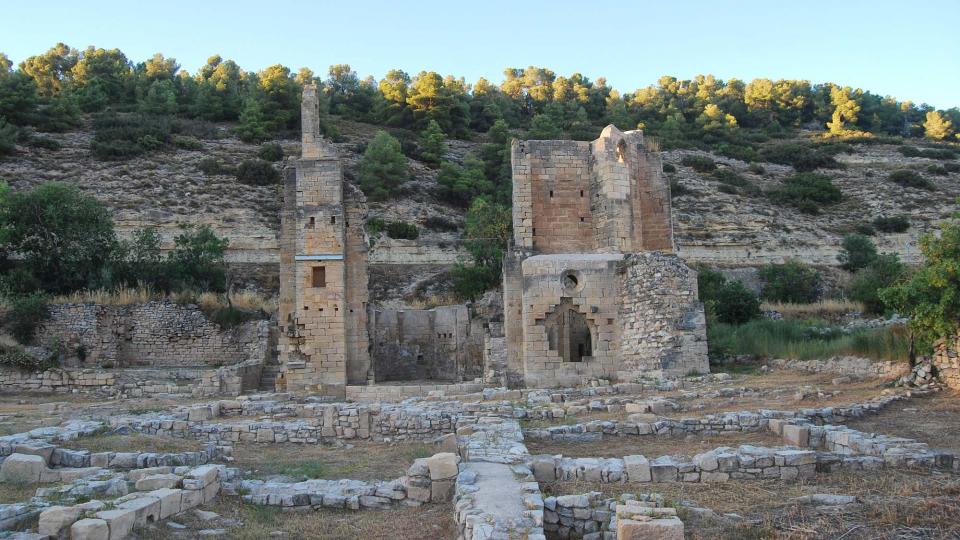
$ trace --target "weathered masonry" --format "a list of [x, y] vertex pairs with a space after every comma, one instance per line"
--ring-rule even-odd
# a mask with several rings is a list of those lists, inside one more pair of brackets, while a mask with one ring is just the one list
[[621, 132], [611, 124], [594, 142], [566, 141], [514, 141], [512, 148], [514, 238], [504, 262], [504, 302], [507, 349], [507, 378], [512, 384], [541, 387], [579, 385], [596, 378], [627, 381], [642, 377], [708, 372], [704, 314], [697, 296], [697, 274], [673, 253], [669, 185], [661, 173], [661, 161], [656, 151], [646, 148], [641, 131]]
[[318, 391], [325, 394], [343, 396], [346, 384], [366, 384], [370, 366], [366, 320], [367, 286], [366, 242], [363, 230], [366, 214], [365, 199], [361, 193], [344, 182], [339, 158], [335, 149], [320, 137], [317, 92], [317, 87], [309, 85], [304, 88], [302, 104], [302, 155], [287, 172], [284, 184], [284, 201], [281, 217], [281, 260], [279, 322], [282, 331], [280, 351], [281, 373], [277, 381], [277, 387], [292, 390]]

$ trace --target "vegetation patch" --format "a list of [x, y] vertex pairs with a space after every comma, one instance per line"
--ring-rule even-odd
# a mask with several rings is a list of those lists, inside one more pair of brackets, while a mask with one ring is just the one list
[[689, 167], [700, 173], [708, 173], [714, 171], [717, 167], [715, 161], [708, 157], [697, 155], [686, 155], [681, 160], [681, 165]]
[[822, 206], [834, 204], [842, 200], [842, 191], [834, 185], [831, 178], [825, 175], [816, 173], [800, 173], [785, 179], [781, 187], [771, 190], [768, 194], [771, 200], [780, 204], [793, 206], [804, 213], [816, 215], [820, 213]]
[[270, 162], [260, 159], [246, 160], [241, 163], [237, 169], [236, 174], [236, 179], [242, 184], [260, 186], [273, 185], [278, 183], [280, 179], [280, 173]]
[[907, 169], [903, 169], [892, 172], [888, 177], [889, 180], [905, 187], [909, 187], [931, 191], [935, 189], [934, 184], [915, 171]]
[[825, 146], [816, 147], [803, 143], [785, 143], [763, 148], [760, 152], [760, 156], [764, 161], [791, 166], [798, 172], [809, 172], [821, 168], [840, 168], [840, 163], [833, 158], [833, 149]]

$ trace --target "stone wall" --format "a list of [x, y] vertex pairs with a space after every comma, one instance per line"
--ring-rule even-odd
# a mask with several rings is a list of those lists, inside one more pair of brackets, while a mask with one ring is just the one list
[[935, 346], [935, 351], [932, 362], [935, 367], [941, 380], [949, 387], [955, 389], [960, 390], [960, 333], [956, 337], [939, 341]]
[[781, 359], [772, 359], [768, 362], [772, 367], [814, 373], [826, 373], [858, 377], [877, 377], [885, 379], [893, 379], [905, 374], [910, 370], [907, 361], [881, 361], [858, 357], [833, 357], [826, 359], [805, 360]]
[[473, 331], [468, 307], [464, 305], [441, 306], [427, 310], [401, 309], [371, 310], [371, 352], [376, 381], [423, 380], [460, 381], [480, 372], [479, 367], [482, 363], [482, 336]]
[[620, 304], [618, 316], [622, 330], [619, 341], [621, 362], [619, 380], [630, 380], [643, 373], [656, 373], [673, 376], [684, 375], [693, 372], [700, 374], [709, 373], [705, 316], [703, 306], [697, 298], [697, 273], [675, 255], [656, 252], [647, 252], [626, 255], [619, 268], [619, 295], [623, 300]]
[[50, 317], [38, 335], [38, 342], [57, 340], [67, 353], [66, 366], [133, 367], [212, 367], [237, 364], [252, 359], [263, 361], [268, 353], [268, 322], [263, 320], [247, 322], [226, 330], [209, 320], [196, 305], [179, 305], [166, 300], [126, 306], [115, 306], [91, 304], [55, 304], [50, 306]]

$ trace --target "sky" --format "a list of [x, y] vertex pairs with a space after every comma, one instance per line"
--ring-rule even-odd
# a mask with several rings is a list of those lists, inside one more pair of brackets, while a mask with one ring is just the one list
[[165, 0], [161, 2], [128, 0], [44, 1], [0, 0], [0, 48], [15, 64], [60, 42], [82, 49], [89, 45], [119, 49], [137, 63], [159, 52], [176, 58], [182, 67], [193, 73], [214, 53], [236, 61], [243, 69], [255, 71], [280, 62], [295, 71], [303, 65], [323, 75], [330, 64], [349, 63], [359, 75], [380, 78], [390, 69], [399, 68], [413, 75], [424, 69], [465, 77], [469, 83], [482, 76], [499, 84], [504, 67], [542, 66], [564, 76], [578, 72], [592, 79], [602, 77], [623, 93], [652, 84], [665, 73], [684, 79], [709, 72], [722, 79], [784, 78], [836, 83], [944, 109], [960, 106], [960, 0], [866, 1], [855, 0], [757, 1], [753, 0], [567, 1], [481, 0], [472, 2], [355, 0], [330, 2], [279, 0]]

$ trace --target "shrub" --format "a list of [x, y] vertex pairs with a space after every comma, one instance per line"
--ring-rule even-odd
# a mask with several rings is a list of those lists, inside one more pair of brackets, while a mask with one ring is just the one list
[[764, 167], [758, 163], [753, 162], [748, 165], [748, 169], [752, 174], [762, 175], [766, 172]]
[[201, 142], [192, 137], [177, 136], [173, 138], [173, 143], [176, 147], [184, 150], [195, 151], [203, 150], [203, 146]]
[[882, 314], [887, 307], [885, 303], [880, 296], [880, 290], [893, 286], [906, 275], [907, 271], [906, 267], [899, 259], [898, 255], [894, 253], [877, 255], [872, 262], [864, 268], [857, 272], [849, 286], [848, 295], [850, 299], [863, 303], [866, 311], [873, 314]]
[[797, 172], [808, 172], [820, 168], [837, 168], [841, 165], [824, 149], [816, 150], [805, 144], [799, 143], [790, 143], [788, 144], [781, 144], [762, 149], [760, 155], [765, 161], [792, 166]]
[[773, 201], [794, 206], [804, 213], [818, 214], [822, 205], [833, 204], [840, 201], [842, 197], [840, 189], [833, 184], [830, 177], [815, 173], [799, 173], [785, 179], [781, 187], [771, 190], [768, 194]]
[[168, 117], [145, 115], [121, 115], [114, 113], [106, 113], [97, 116], [94, 120], [95, 134], [91, 143], [91, 149], [95, 157], [104, 160], [128, 159], [141, 154], [163, 149], [172, 143], [170, 119]]
[[365, 225], [367, 231], [370, 236], [375, 236], [385, 229], [387, 224], [384, 220], [375, 217], [368, 219]]
[[903, 215], [887, 217], [879, 216], [873, 220], [873, 226], [878, 230], [885, 233], [901, 233], [907, 231], [910, 226], [910, 222], [907, 217]]
[[720, 184], [717, 188], [719, 192], [723, 193], [732, 194], [737, 194], [738, 190], [734, 186], [727, 184]]
[[255, 315], [251, 312], [227, 306], [228, 307], [218, 307], [206, 313], [207, 317], [223, 329], [227, 329], [232, 328], [255, 318]]
[[434, 120], [430, 120], [426, 127], [420, 135], [419, 139], [420, 151], [420, 159], [428, 163], [436, 165], [440, 163], [444, 155], [446, 148], [445, 140], [446, 136], [438, 123]]
[[874, 227], [871, 223], [862, 223], [855, 226], [855, 232], [862, 235], [867, 236], [876, 236], [876, 231]]
[[662, 171], [666, 173], [672, 173], [676, 172], [676, 167], [672, 164], [668, 163], [664, 163], [662, 167]]
[[0, 117], [0, 156], [11, 154], [14, 153], [19, 131], [17, 127], [9, 123], [2, 117]]
[[841, 266], [848, 271], [854, 272], [867, 266], [875, 260], [877, 256], [876, 246], [868, 237], [858, 234], [849, 234], [842, 239], [841, 251], [838, 255], [838, 259], [841, 263]]
[[274, 143], [265, 143], [260, 146], [257, 155], [259, 159], [269, 162], [276, 162], [282, 160], [284, 156], [283, 150], [280, 144]]
[[432, 230], [444, 232], [448, 232], [457, 231], [461, 225], [457, 222], [442, 216], [429, 216], [424, 222], [425, 227]]
[[0, 344], [0, 365], [27, 371], [44, 371], [58, 365], [58, 349], [45, 357], [37, 357], [30, 354], [19, 347], [4, 344]]
[[945, 176], [949, 174], [949, 172], [946, 167], [937, 165], [931, 165], [926, 168], [928, 173], [939, 176]]
[[733, 324], [742, 324], [759, 317], [761, 313], [759, 300], [755, 294], [744, 286], [739, 280], [724, 284], [717, 292], [715, 310], [717, 320], [722, 323]]
[[465, 300], [474, 301], [479, 297], [487, 290], [494, 287], [498, 284], [500, 277], [499, 270], [487, 266], [477, 265], [470, 265], [457, 263], [451, 271], [451, 275], [453, 283], [454, 291], [458, 298]]
[[772, 264], [759, 269], [758, 276], [764, 282], [760, 298], [774, 302], [799, 303], [810, 303], [816, 301], [820, 292], [821, 275], [815, 270], [797, 261], [788, 261], [782, 264]]
[[739, 145], [724, 143], [717, 146], [717, 153], [723, 156], [746, 162], [753, 162], [759, 159], [759, 154], [752, 146]]
[[246, 185], [254, 185], [259, 186], [270, 185], [278, 183], [280, 178], [280, 174], [269, 162], [258, 159], [253, 160], [246, 160], [241, 163], [236, 172], [236, 177], [239, 182]]
[[948, 172], [960, 172], [960, 163], [946, 163], [941, 166]]
[[671, 198], [678, 197], [690, 194], [694, 191], [688, 188], [677, 179], [670, 179], [670, 190]]
[[689, 167], [700, 173], [707, 173], [716, 169], [716, 164], [713, 159], [704, 156], [694, 155], [686, 155], [681, 160], [681, 165]]
[[947, 149], [923, 148], [924, 149], [910, 146], [902, 146], [898, 149], [900, 153], [907, 157], [921, 157], [930, 159], [949, 160], [954, 160], [957, 156], [955, 151]]
[[224, 165], [219, 159], [212, 157], [202, 158], [198, 163], [197, 168], [206, 175], [214, 175], [235, 174], [236, 171], [231, 168]]
[[387, 234], [390, 238], [397, 239], [403, 239], [414, 240], [418, 238], [419, 234], [418, 228], [413, 224], [400, 221], [387, 223], [386, 230]]
[[57, 140], [47, 137], [37, 137], [35, 136], [30, 138], [27, 144], [31, 147], [44, 149], [53, 151], [57, 151], [62, 148], [62, 144]]
[[33, 293], [27, 295], [15, 297], [10, 301], [10, 310], [6, 323], [10, 332], [20, 343], [32, 345], [36, 332], [49, 317], [48, 300], [47, 296], [41, 293]]
[[902, 169], [892, 172], [888, 177], [889, 180], [902, 186], [928, 190], [934, 190], [935, 186], [928, 180], [912, 170], [906, 169]]

